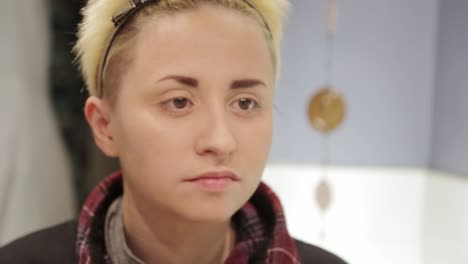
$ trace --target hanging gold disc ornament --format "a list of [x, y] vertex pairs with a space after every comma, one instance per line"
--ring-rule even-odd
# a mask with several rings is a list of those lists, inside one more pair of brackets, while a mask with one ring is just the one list
[[308, 114], [309, 120], [312, 126], [316, 129], [323, 133], [329, 133], [333, 131], [342, 124], [345, 116], [345, 109], [346, 111], [345, 103], [343, 97], [329, 86], [324, 86], [312, 97], [309, 103], [308, 110]]

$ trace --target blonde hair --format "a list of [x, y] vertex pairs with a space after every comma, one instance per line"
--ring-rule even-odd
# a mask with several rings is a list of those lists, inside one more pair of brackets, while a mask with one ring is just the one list
[[[115, 70], [123, 70], [123, 67], [114, 67], [118, 62], [122, 63], [125, 58], [121, 55], [133, 37], [135, 27], [131, 27], [132, 22], [119, 32], [111, 46], [110, 41], [115, 33], [116, 27], [111, 19], [124, 10], [128, 9], [130, 5], [128, 0], [88, 0], [87, 5], [82, 9], [83, 19], [78, 28], [78, 40], [74, 48], [74, 52], [88, 90], [91, 95], [101, 96], [103, 91], [97, 91], [102, 88], [99, 84], [102, 74], [103, 82], [108, 86], [116, 86], [115, 83], [108, 84], [108, 75], [119, 76]], [[279, 44], [282, 34], [282, 21], [289, 7], [289, 0], [161, 0], [147, 8], [130, 18], [134, 21], [143, 14], [147, 16], [156, 12], [163, 14], [172, 14], [184, 10], [194, 8], [201, 3], [211, 3], [220, 5], [227, 8], [240, 11], [252, 17], [260, 23], [267, 35], [267, 40], [271, 50], [274, 64], [277, 72], [279, 67]], [[100, 69], [105, 54], [109, 48], [107, 56], [108, 69]]]

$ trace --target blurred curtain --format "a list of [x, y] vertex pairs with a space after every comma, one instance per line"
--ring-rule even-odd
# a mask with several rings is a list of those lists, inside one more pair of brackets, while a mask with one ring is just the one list
[[50, 36], [48, 24], [47, 2], [43, 0], [17, 0], [13, 1], [1, 1], [0, 6], [1, 57], [0, 64], [0, 229], [0, 246], [17, 237], [38, 229], [73, 218], [75, 214], [75, 195], [69, 158], [63, 144], [55, 118], [50, 107], [48, 70], [50, 54], [49, 55]]

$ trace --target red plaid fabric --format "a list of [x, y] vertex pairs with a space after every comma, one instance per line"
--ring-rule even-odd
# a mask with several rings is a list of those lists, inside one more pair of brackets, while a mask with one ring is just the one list
[[[225, 264], [251, 264], [255, 263], [278, 264], [296, 264], [300, 262], [295, 243], [288, 233], [283, 212], [279, 199], [267, 185], [262, 182], [252, 197], [233, 217], [233, 221], [237, 236], [237, 242]], [[108, 207], [114, 199], [122, 194], [122, 172], [116, 172], [102, 181], [89, 195], [84, 204], [78, 220], [78, 233], [76, 246], [80, 264], [93, 264], [100, 263], [111, 264], [105, 248], [104, 232], [103, 230], [106, 212]]]

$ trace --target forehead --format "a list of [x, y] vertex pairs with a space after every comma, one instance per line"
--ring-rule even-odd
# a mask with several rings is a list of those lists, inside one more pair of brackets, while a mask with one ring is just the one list
[[182, 70], [193, 72], [210, 70], [214, 73], [221, 74], [235, 73], [242, 74], [273, 75], [274, 70], [267, 41], [262, 28], [254, 19], [237, 11], [218, 6], [208, 5], [203, 5], [194, 9], [183, 11], [174, 15], [167, 15], [160, 17], [152, 17], [146, 20], [136, 37], [134, 48], [134, 66], [140, 70], [157, 71], [163, 73], [167, 70], [169, 75], [175, 70]]

